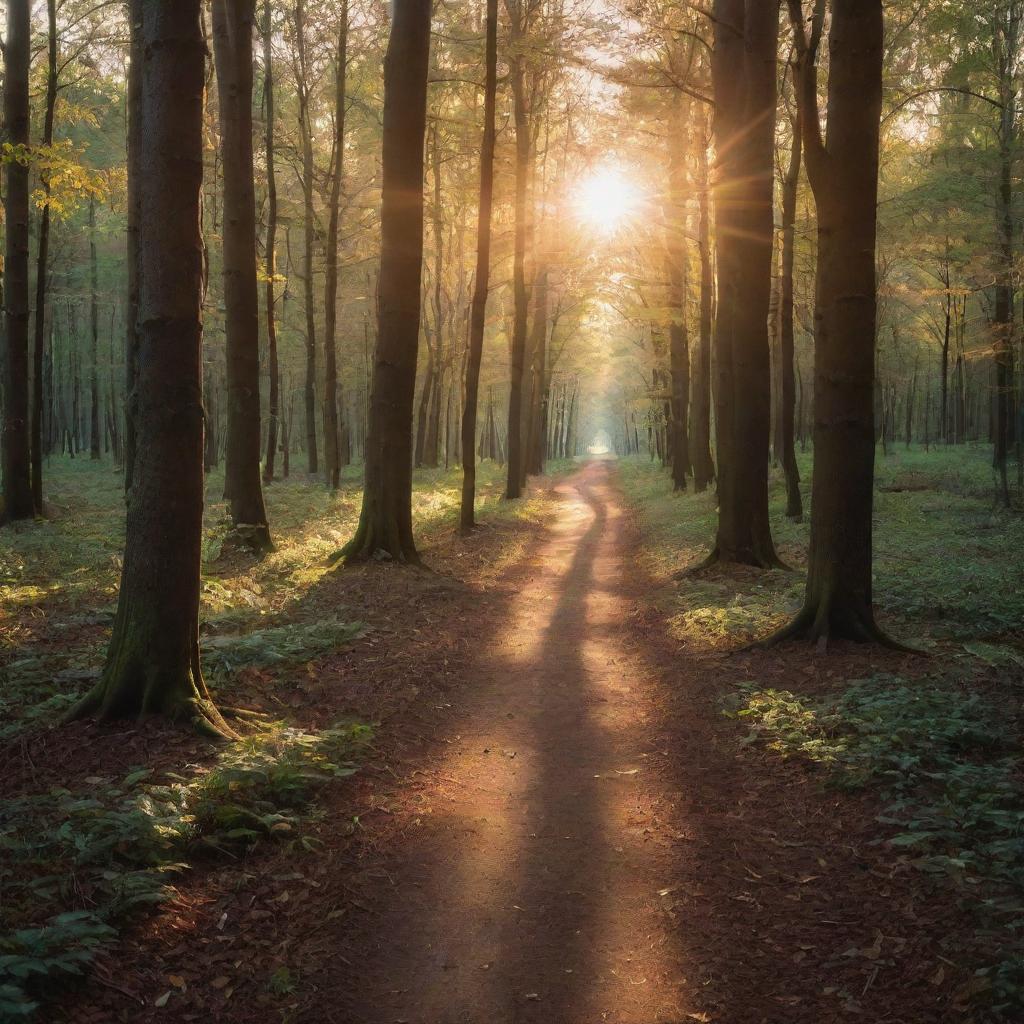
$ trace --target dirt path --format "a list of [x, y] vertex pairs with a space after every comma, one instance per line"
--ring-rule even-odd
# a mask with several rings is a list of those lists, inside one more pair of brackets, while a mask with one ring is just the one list
[[654, 683], [639, 653], [633, 615], [638, 582], [630, 570], [625, 513], [609, 480], [609, 464], [594, 461], [557, 489], [564, 508], [520, 578], [507, 623], [493, 636], [480, 636], [474, 684], [453, 716], [459, 732], [446, 738], [448, 755], [432, 765], [415, 797], [423, 811], [406, 833], [375, 930], [358, 959], [356, 1010], [366, 1024], [454, 1024], [515, 1022], [648, 1024], [685, 1018], [685, 976], [659, 893], [673, 881], [666, 846], [674, 837], [658, 815], [671, 798], [652, 761], [651, 709]]

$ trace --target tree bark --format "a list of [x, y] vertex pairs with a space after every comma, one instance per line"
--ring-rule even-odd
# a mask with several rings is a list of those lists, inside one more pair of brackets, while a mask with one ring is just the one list
[[465, 378], [465, 402], [461, 431], [463, 478], [460, 518], [461, 531], [468, 533], [475, 525], [474, 505], [476, 486], [476, 441], [479, 388], [489, 286], [494, 180], [494, 164], [496, 133], [495, 122], [497, 75], [497, 33], [498, 11], [497, 0], [487, 0], [485, 59], [484, 128], [481, 155], [476, 270], [471, 309], [470, 333]]
[[715, 200], [718, 253], [719, 300], [715, 335], [717, 363], [716, 416], [718, 445], [719, 521], [713, 561], [768, 567], [780, 566], [771, 536], [768, 512], [768, 488], [771, 374], [768, 332], [774, 228], [773, 217], [774, 154], [777, 82], [778, 0], [716, 0], [713, 78], [716, 99], [715, 134], [718, 165]]
[[711, 248], [710, 177], [708, 163], [706, 126], [702, 108], [698, 129], [698, 242], [701, 272], [699, 335], [693, 371], [692, 404], [692, 463], [695, 492], [704, 492], [715, 479], [715, 467], [711, 452], [711, 361], [714, 303], [714, 274]]
[[318, 450], [316, 424], [316, 331], [314, 277], [314, 250], [315, 214], [313, 198], [314, 194], [314, 169], [306, 45], [306, 29], [305, 0], [296, 0], [295, 23], [299, 79], [297, 86], [299, 105], [299, 123], [302, 153], [302, 180], [304, 215], [303, 261], [306, 337], [306, 372], [304, 393], [307, 460], [309, 473], [314, 476], [318, 471]]
[[348, 0], [342, 0], [339, 22], [335, 84], [335, 147], [329, 206], [329, 222], [326, 246], [325, 290], [324, 385], [324, 440], [325, 470], [330, 488], [335, 491], [339, 486], [342, 461], [342, 432], [344, 428], [339, 418], [336, 334], [339, 267], [338, 253], [339, 243], [341, 189], [344, 167], [345, 113], [348, 49], [348, 30], [349, 8]]
[[98, 363], [99, 318], [98, 303], [98, 268], [96, 238], [96, 211], [95, 197], [91, 196], [89, 203], [90, 298], [90, 361], [89, 374], [90, 402], [90, 458], [97, 462], [101, 456], [101, 422]]
[[833, 636], [858, 641], [885, 640], [875, 623], [872, 602], [872, 521], [875, 447], [876, 231], [880, 118], [882, 102], [883, 15], [881, 0], [832, 0], [826, 137], [822, 139], [819, 120], [816, 58], [824, 11], [817, 11], [808, 44], [800, 0], [789, 0], [801, 75], [798, 95], [808, 175], [816, 201], [818, 224], [815, 331], [814, 448], [809, 566], [804, 608], [779, 637], [797, 637], [824, 644]]
[[3, 367], [3, 507], [0, 511], [0, 522], [31, 519], [38, 510], [33, 499], [30, 445], [29, 400], [29, 179], [28, 155], [30, 118], [29, 105], [29, 71], [31, 40], [30, 0], [8, 0], [6, 35], [4, 50], [4, 120], [7, 141], [14, 149], [14, 157], [6, 161], [4, 299], [6, 328]]
[[265, 305], [267, 328], [267, 346], [269, 379], [267, 444], [263, 475], [264, 482], [268, 483], [274, 480], [277, 449], [280, 430], [280, 372], [277, 341], [275, 290], [277, 272], [276, 259], [276, 244], [278, 221], [278, 200], [275, 161], [275, 104], [273, 58], [273, 24], [271, 0], [264, 0], [263, 52], [264, 68], [265, 146], [268, 201], [265, 266]]
[[[51, 186], [48, 174], [40, 175], [44, 199], [39, 222], [35, 302], [33, 357], [33, 377], [30, 444], [32, 493], [35, 509], [41, 512], [43, 508], [42, 464], [44, 451], [43, 432], [45, 350], [49, 318], [48, 311], [49, 246], [51, 226], [50, 198]], [[56, 0], [47, 0], [47, 70], [42, 145], [47, 148], [53, 144], [55, 112], [58, 88], [58, 45], [56, 19]]]
[[430, 44], [431, 0], [406, 0], [395, 6], [384, 71], [385, 83], [382, 168], [381, 247], [378, 304], [378, 329], [366, 450], [364, 494], [359, 527], [343, 553], [348, 560], [373, 558], [415, 563], [419, 561], [412, 530], [412, 418], [421, 310], [424, 204], [423, 199], [427, 85]]
[[687, 317], [688, 255], [686, 240], [686, 214], [687, 178], [684, 127], [684, 112], [681, 94], [676, 94], [669, 124], [669, 198], [666, 210], [668, 303], [671, 317], [669, 328], [670, 399], [668, 411], [669, 450], [674, 491], [686, 491], [690, 466], [688, 427], [690, 384], [690, 359]]
[[213, 37], [219, 100], [223, 178], [223, 251], [226, 346], [227, 436], [225, 460], [225, 491], [235, 536], [257, 552], [273, 549], [262, 490], [260, 459], [261, 444], [259, 367], [259, 294], [256, 270], [256, 234], [252, 113], [255, 0], [213, 0]]
[[104, 672], [96, 687], [72, 711], [73, 717], [94, 713], [105, 719], [157, 714], [190, 722], [217, 735], [232, 735], [208, 695], [200, 669], [198, 636], [203, 504], [202, 308], [203, 254], [200, 213], [203, 166], [203, 109], [205, 45], [199, 21], [201, 0], [142, 0], [144, 47], [141, 91], [144, 138], [139, 160], [140, 256], [139, 355], [137, 389], [138, 456], [129, 511], [118, 608]]
[[529, 176], [532, 153], [529, 111], [527, 105], [525, 82], [525, 60], [521, 51], [528, 24], [520, 1], [508, 6], [512, 24], [510, 45], [515, 53], [510, 59], [510, 72], [515, 130], [515, 186], [514, 209], [513, 276], [514, 317], [510, 358], [510, 390], [508, 416], [507, 471], [506, 499], [513, 500], [522, 495], [523, 453], [522, 437], [523, 415], [523, 390], [528, 327], [529, 295], [526, 280], [527, 213]]
[[787, 496], [786, 517], [799, 522], [803, 515], [799, 470], [795, 454], [795, 413], [796, 395], [794, 365], [794, 279], [796, 211], [799, 181], [802, 162], [802, 138], [798, 112], [792, 124], [793, 135], [788, 166], [783, 180], [782, 197], [782, 240], [779, 327], [780, 384], [779, 427], [780, 451], [776, 453], [781, 462], [785, 476]]

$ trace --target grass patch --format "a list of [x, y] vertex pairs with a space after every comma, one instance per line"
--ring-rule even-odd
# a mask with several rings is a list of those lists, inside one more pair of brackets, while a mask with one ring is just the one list
[[4, 859], [5, 921], [11, 929], [0, 935], [0, 1020], [29, 1017], [52, 987], [82, 974], [100, 947], [116, 938], [117, 927], [137, 908], [163, 901], [173, 893], [171, 882], [197, 856], [238, 852], [265, 838], [282, 839], [312, 850], [314, 840], [303, 832], [315, 791], [328, 780], [346, 777], [357, 771], [354, 761], [371, 732], [365, 725], [347, 725], [317, 733], [304, 732], [275, 722], [224, 749], [212, 765], [187, 775], [168, 774], [160, 785], [150, 781], [150, 769], [140, 768], [119, 781], [92, 777], [86, 790], [53, 789], [49, 793], [0, 802], [0, 849]]
[[[894, 449], [891, 456], [878, 458], [878, 487], [885, 488], [912, 475], [914, 489], [878, 491], [875, 504], [875, 596], [882, 622], [896, 635], [914, 641], [944, 640], [999, 642], [1021, 646], [1024, 627], [1024, 587], [1020, 587], [1024, 516], [994, 510], [991, 499], [991, 469], [984, 449], [954, 448], [929, 451]], [[795, 523], [785, 518], [785, 491], [780, 473], [772, 471], [769, 499], [773, 535], [782, 558], [795, 572], [711, 571], [674, 580], [668, 599], [671, 631], [677, 640], [697, 649], [765, 637], [790, 618], [802, 600], [810, 521]], [[618, 462], [618, 479], [635, 509], [645, 538], [644, 565], [653, 578], [664, 580], [701, 561], [710, 551], [718, 517], [713, 493], [673, 495], [668, 474], [656, 463], [634, 457]], [[810, 454], [798, 457], [804, 481], [811, 479]]]

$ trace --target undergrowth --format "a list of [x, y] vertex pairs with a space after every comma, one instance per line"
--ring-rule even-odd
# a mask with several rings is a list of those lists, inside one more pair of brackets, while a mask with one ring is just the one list
[[18, 925], [0, 936], [0, 1020], [30, 1017], [52, 987], [82, 974], [100, 947], [116, 938], [117, 928], [135, 908], [163, 901], [173, 894], [173, 879], [199, 857], [237, 853], [264, 838], [282, 839], [311, 850], [315, 841], [301, 829], [312, 813], [310, 799], [322, 783], [355, 773], [354, 759], [370, 734], [366, 726], [352, 724], [317, 733], [304, 732], [276, 722], [225, 748], [210, 768], [197, 768], [188, 775], [168, 773], [156, 784], [149, 769], [140, 768], [122, 779], [90, 778], [86, 790], [51, 789], [48, 793], [0, 802], [0, 850], [4, 864], [4, 920]]
[[[1024, 516], [993, 508], [989, 454], [982, 448], [909, 449], [899, 446], [877, 460], [878, 491], [875, 502], [875, 596], [881, 622], [898, 638], [927, 646], [933, 640], [1007, 642], [1024, 647], [1024, 587], [1020, 586]], [[644, 566], [654, 579], [673, 579], [668, 610], [673, 636], [694, 649], [712, 648], [724, 642], [742, 643], [767, 636], [790, 619], [802, 601], [809, 530], [810, 453], [799, 454], [806, 514], [801, 524], [785, 518], [785, 492], [780, 472], [772, 470], [770, 493], [772, 531], [780, 556], [793, 571], [762, 572], [715, 568], [686, 574], [708, 556], [718, 520], [714, 494], [673, 494], [667, 473], [656, 463], [635, 457], [618, 462], [618, 478], [635, 508], [645, 539]]]
[[877, 819], [888, 831], [887, 845], [917, 869], [949, 881], [961, 903], [975, 914], [980, 941], [996, 938], [1000, 959], [976, 973], [971, 994], [987, 996], [998, 1015], [1024, 1012], [1024, 796], [1019, 736], [1003, 710], [948, 677], [937, 676], [911, 682], [887, 674], [850, 682], [838, 695], [807, 697], [788, 691], [746, 686], [727, 713], [744, 721], [749, 727], [747, 742], [760, 742], [785, 757], [795, 756], [822, 767], [831, 785], [852, 789], [876, 786], [886, 806]]

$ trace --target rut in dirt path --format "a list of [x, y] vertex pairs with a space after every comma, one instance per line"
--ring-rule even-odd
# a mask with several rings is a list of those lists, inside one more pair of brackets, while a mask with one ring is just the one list
[[493, 636], [483, 636], [444, 757], [431, 766], [417, 793], [424, 813], [406, 834], [373, 934], [360, 954], [353, 996], [364, 1024], [504, 1024], [508, 1022], [651, 1024], [683, 1018], [685, 972], [658, 895], [671, 881], [670, 839], [659, 820], [659, 806], [671, 797], [650, 756], [654, 684], [630, 625], [637, 581], [631, 569], [624, 511], [609, 480], [609, 465], [591, 463], [557, 489], [562, 509], [530, 561], [518, 571], [509, 616]]

